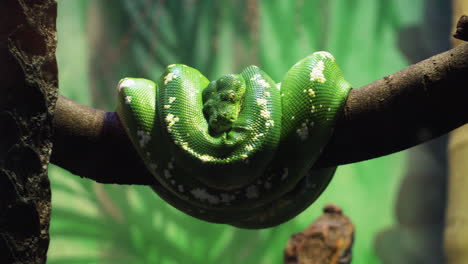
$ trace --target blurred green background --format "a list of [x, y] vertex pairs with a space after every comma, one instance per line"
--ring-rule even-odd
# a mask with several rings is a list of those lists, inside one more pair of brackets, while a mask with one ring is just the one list
[[[343, 70], [346, 78], [356, 88], [404, 68], [408, 63], [398, 44], [401, 30], [410, 26], [420, 24], [424, 15], [424, 0], [198, 0], [58, 0], [58, 51], [60, 93], [76, 101], [111, 111], [115, 105], [115, 86], [122, 77], [143, 77], [156, 79], [167, 64], [184, 63], [196, 68], [212, 79], [229, 72], [237, 72], [247, 65], [257, 64], [278, 82], [295, 62], [315, 51], [326, 50], [332, 53]], [[395, 223], [394, 206], [398, 187], [407, 166], [405, 153], [398, 153], [381, 158], [340, 167], [330, 185], [319, 199], [307, 210], [293, 220], [278, 227], [261, 230], [242, 230], [229, 226], [206, 223], [183, 214], [166, 204], [147, 187], [133, 186], [102, 185], [73, 175], [55, 166], [50, 167], [53, 209], [51, 225], [51, 241], [47, 263], [139, 263], [282, 263], [284, 246], [291, 234], [303, 230], [320, 214], [324, 205], [331, 202], [340, 206], [356, 225], [356, 238], [353, 250], [353, 263], [380, 263], [375, 253], [373, 243], [376, 233]]]

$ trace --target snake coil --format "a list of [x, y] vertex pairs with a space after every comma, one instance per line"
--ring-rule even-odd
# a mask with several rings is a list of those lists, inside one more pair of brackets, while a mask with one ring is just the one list
[[156, 82], [139, 78], [124, 78], [119, 82], [117, 112], [132, 142], [148, 169], [159, 183], [152, 187], [164, 200], [185, 213], [203, 220], [218, 223], [225, 223], [244, 228], [263, 228], [278, 225], [293, 218], [307, 208], [322, 192], [331, 180], [336, 168], [331, 168], [315, 170], [311, 169], [332, 134], [335, 122], [341, 112], [351, 86], [344, 79], [341, 71], [330, 53], [321, 51], [314, 53], [295, 64], [288, 72], [281, 83], [276, 84], [269, 76], [256, 66], [249, 66], [239, 74], [227, 74], [212, 83], [196, 69], [180, 64], [170, 65]]

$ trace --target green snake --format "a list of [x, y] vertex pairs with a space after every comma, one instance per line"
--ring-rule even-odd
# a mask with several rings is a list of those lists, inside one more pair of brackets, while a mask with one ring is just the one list
[[337, 119], [342, 110], [351, 86], [345, 79], [333, 56], [329, 52], [320, 51], [302, 59], [288, 71], [281, 83], [276, 83], [257, 66], [249, 66], [239, 74], [227, 74], [211, 82], [196, 69], [180, 64], [169, 65], [157, 81], [139, 78], [123, 78], [118, 85], [118, 95], [117, 112], [128, 135], [147, 168], [158, 182], [152, 188], [166, 201], [180, 210], [194, 217], [210, 222], [230, 224], [242, 228], [264, 228], [278, 225], [293, 218], [307, 208], [321, 193], [331, 180], [336, 168], [313, 170], [313, 165], [331, 136]]

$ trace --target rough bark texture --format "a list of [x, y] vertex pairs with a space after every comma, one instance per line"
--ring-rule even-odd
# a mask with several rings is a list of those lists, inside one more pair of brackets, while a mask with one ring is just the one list
[[55, 22], [57, 9], [55, 0], [1, 0], [0, 5], [0, 84], [0, 174], [0, 263], [45, 263], [49, 239], [48, 231], [50, 215], [50, 184], [47, 175], [47, 168], [52, 147], [52, 117], [57, 96], [57, 67], [55, 58], [56, 38]]
[[[338, 123], [334, 135], [315, 166], [320, 168], [366, 160], [403, 150], [444, 134], [466, 123], [468, 119], [465, 100], [468, 96], [468, 91], [464, 85], [468, 76], [468, 44], [464, 43], [458, 47], [408, 67], [400, 72], [385, 77], [363, 87], [352, 90], [346, 103], [343, 117]], [[114, 112], [104, 112], [86, 107], [62, 97], [58, 101], [55, 121], [56, 132], [52, 162], [78, 175], [104, 183], [137, 184], [152, 184], [152, 180], [133, 148]]]
[[354, 226], [350, 219], [342, 213], [341, 209], [335, 205], [329, 203], [323, 210], [323, 215], [314, 221], [311, 225], [301, 232], [292, 235], [288, 241], [284, 251], [284, 264], [350, 264], [352, 259], [352, 248], [354, 240]]
[[350, 163], [370, 159], [403, 150], [442, 135], [466, 123], [468, 119], [465, 114], [467, 107], [465, 103], [456, 97], [468, 97], [468, 91], [463, 83], [468, 73], [468, 44], [464, 43], [458, 47], [408, 67], [400, 72], [390, 75], [363, 87], [356, 89], [350, 95], [346, 103], [343, 120], [337, 124], [336, 132], [318, 162], [323, 166]]
[[[382, 264], [420, 263], [429, 264], [438, 264], [443, 263], [443, 252], [442, 248], [444, 220], [446, 205], [447, 165], [446, 151], [447, 147], [447, 136], [443, 136], [429, 142], [410, 149], [407, 153], [405, 173], [398, 192], [394, 210], [396, 218], [395, 224], [386, 228], [377, 234], [374, 246]], [[410, 63], [415, 63], [420, 58], [448, 49], [450, 45], [449, 35], [453, 28], [451, 22], [447, 18], [451, 16], [451, 4], [445, 0], [425, 0], [425, 15], [421, 24], [408, 26], [400, 32], [399, 47]]]
[[[468, 165], [467, 161], [468, 155], [468, 124], [450, 133], [448, 153], [449, 157], [448, 202], [446, 216], [446, 220], [444, 238], [444, 248], [446, 259], [446, 263], [451, 264], [460, 264], [468, 263], [468, 170]], [[464, 0], [452, 0], [454, 12], [453, 17], [454, 26], [457, 25], [457, 19], [463, 14], [468, 14], [468, 1]], [[468, 31], [458, 27], [457, 36], [462, 39], [468, 39]], [[460, 40], [455, 40], [452, 45], [463, 45]], [[466, 25], [463, 21], [459, 26]]]
[[[55, 129], [54, 142], [54, 150], [52, 154], [51, 161], [55, 164], [60, 166], [79, 176], [91, 179], [101, 183], [134, 184], [141, 184], [148, 185], [153, 184], [155, 180], [147, 170], [130, 141], [121, 125], [117, 115], [113, 112], [106, 112], [88, 107], [77, 103], [64, 97], [59, 97], [57, 104], [54, 122]], [[68, 151], [71, 149], [75, 151]]]
[[466, 41], [468, 41], [468, 16], [464, 15], [458, 20], [456, 27], [456, 31], [454, 35], [455, 39]]

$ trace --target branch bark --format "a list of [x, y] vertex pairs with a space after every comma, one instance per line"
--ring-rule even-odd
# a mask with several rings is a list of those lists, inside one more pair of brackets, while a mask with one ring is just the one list
[[[365, 86], [351, 90], [341, 118], [338, 122], [333, 136], [320, 158], [315, 165], [317, 169], [366, 160], [386, 155], [403, 150], [442, 135], [468, 122], [466, 98], [468, 94], [466, 87], [468, 75], [468, 44], [464, 43], [455, 48], [410, 66], [399, 72], [385, 77]], [[126, 135], [116, 114], [93, 109], [61, 97], [58, 101], [54, 123], [56, 129], [52, 162], [78, 175], [104, 183], [133, 184], [151, 184], [155, 182], [146, 170]], [[468, 26], [464, 23], [461, 30]]]

